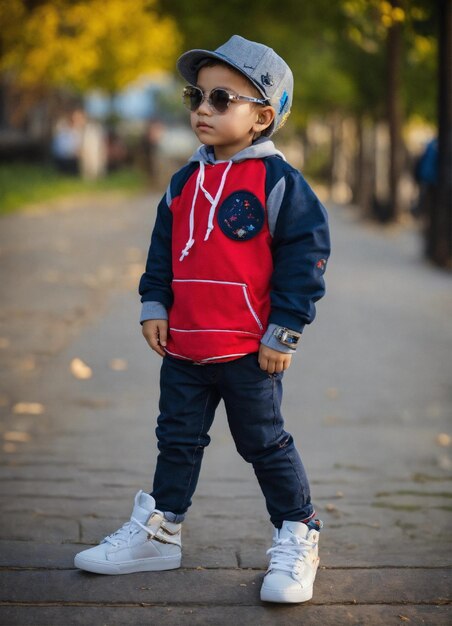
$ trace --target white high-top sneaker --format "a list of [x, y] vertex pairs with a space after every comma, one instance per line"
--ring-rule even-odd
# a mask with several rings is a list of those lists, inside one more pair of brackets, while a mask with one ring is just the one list
[[143, 571], [157, 571], [173, 569], [180, 567], [181, 559], [181, 524], [172, 523], [166, 520], [161, 512], [155, 509], [155, 501], [153, 497], [140, 490], [135, 497], [135, 502], [131, 518], [118, 530], [104, 539], [99, 545], [76, 554], [74, 561], [75, 566], [86, 571], [102, 574], [124, 574]]
[[[318, 548], [319, 532], [303, 523], [290, 521], [284, 521], [281, 529], [275, 529], [272, 547], [266, 553], [271, 555], [269, 567], [265, 576], [261, 590], [261, 600], [265, 601], [283, 603], [294, 603], [305, 602], [313, 597], [313, 585], [319, 563]], [[321, 528], [321, 521], [317, 526]]]

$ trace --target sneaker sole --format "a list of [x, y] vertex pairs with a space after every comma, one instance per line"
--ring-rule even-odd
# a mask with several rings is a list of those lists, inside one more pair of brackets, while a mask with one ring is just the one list
[[313, 597], [313, 585], [312, 587], [295, 592], [290, 592], [282, 590], [278, 590], [262, 588], [260, 595], [261, 601], [279, 603], [300, 603], [308, 601]]
[[128, 574], [132, 573], [150, 571], [161, 571], [175, 569], [179, 568], [181, 564], [181, 555], [164, 557], [155, 557], [119, 563], [114, 563], [106, 561], [97, 561], [85, 559], [80, 555], [75, 555], [74, 562], [75, 567], [89, 572], [101, 574], [114, 575]]

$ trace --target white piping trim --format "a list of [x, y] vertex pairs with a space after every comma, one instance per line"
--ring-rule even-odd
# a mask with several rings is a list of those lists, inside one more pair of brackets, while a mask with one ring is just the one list
[[194, 360], [176, 353], [172, 352], [166, 348], [165, 347], [165, 352], [170, 355], [182, 359], [189, 361], [193, 361]]
[[234, 282], [228, 281], [224, 281], [205, 279], [173, 279], [173, 282], [189, 283], [193, 282], [200, 283], [210, 283], [217, 284], [232, 285], [236, 286], [245, 287], [247, 286], [246, 283]]
[[260, 330], [264, 330], [263, 325], [258, 316], [256, 312], [252, 306], [249, 297], [247, 284], [243, 283], [205, 279], [173, 279], [173, 284], [174, 282], [183, 283], [206, 283], [223, 285], [227, 285], [238, 286], [242, 288], [243, 293], [247, 306], [249, 310], [256, 322]]
[[261, 337], [261, 334], [255, 333], [250, 331], [236, 330], [214, 329], [181, 329], [170, 327], [170, 331], [174, 332], [187, 333], [194, 333], [207, 332], [211, 333], [214, 332], [242, 334], [250, 335], [258, 337]]
[[210, 357], [205, 359], [202, 359], [201, 362], [205, 362], [222, 359], [232, 357], [238, 357], [246, 355], [250, 353], [236, 353], [234, 354], [228, 354], [214, 357]]
[[248, 293], [246, 285], [243, 286], [243, 291], [245, 299], [249, 309], [260, 329], [263, 330], [263, 326], [259, 318], [251, 305], [251, 303], [249, 299]]
[[199, 361], [194, 361], [196, 360], [172, 352], [165, 348], [166, 353], [170, 354], [172, 356], [194, 363], [202, 363], [232, 357], [238, 357], [245, 356], [251, 353], [239, 353], [222, 355], [214, 357], [210, 357]]

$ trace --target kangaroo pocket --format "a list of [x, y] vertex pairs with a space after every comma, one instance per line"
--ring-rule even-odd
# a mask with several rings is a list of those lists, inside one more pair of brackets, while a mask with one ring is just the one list
[[170, 315], [170, 327], [172, 332], [211, 332], [218, 331], [226, 333], [235, 332], [261, 336], [263, 332], [263, 325], [257, 312], [254, 308], [246, 284], [242, 283], [210, 280], [186, 279], [174, 279], [172, 284], [174, 296], [174, 302]]

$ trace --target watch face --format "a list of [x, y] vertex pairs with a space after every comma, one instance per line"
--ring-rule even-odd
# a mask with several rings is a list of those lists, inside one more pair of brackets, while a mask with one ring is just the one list
[[274, 332], [276, 337], [282, 344], [289, 346], [287, 347], [292, 347], [297, 345], [299, 340], [299, 336], [291, 333], [287, 329], [281, 328]]
[[263, 228], [265, 221], [265, 211], [259, 199], [253, 194], [247, 191], [236, 191], [225, 199], [220, 206], [218, 210], [217, 217], [218, 224], [223, 233], [228, 237], [236, 241], [246, 241], [255, 237]]

